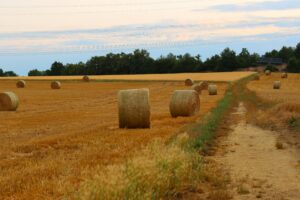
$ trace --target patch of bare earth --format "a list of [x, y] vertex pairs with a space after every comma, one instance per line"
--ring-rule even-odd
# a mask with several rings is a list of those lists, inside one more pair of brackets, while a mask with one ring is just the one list
[[231, 178], [231, 182], [230, 186], [232, 189], [233, 199], [271, 199], [269, 200], [277, 199], [284, 200], [282, 199], [296, 200], [300, 199], [300, 151], [298, 145], [291, 145], [289, 141], [282, 139], [282, 133], [266, 130], [250, 124], [247, 124], [245, 119], [246, 109], [242, 102], [232, 115], [233, 121], [239, 122], [232, 126], [232, 131], [226, 136], [219, 138], [219, 148], [214, 158], [220, 164], [229, 171]]

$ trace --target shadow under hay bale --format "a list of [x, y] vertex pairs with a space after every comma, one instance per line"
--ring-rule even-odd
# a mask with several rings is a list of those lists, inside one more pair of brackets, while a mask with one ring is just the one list
[[149, 93], [149, 89], [133, 89], [131, 90], [123, 90], [119, 91], [118, 96], [119, 118], [119, 128], [127, 128], [131, 129], [146, 128], [150, 128], [150, 117], [151, 113], [150, 108]]
[[83, 76], [82, 80], [85, 82], [89, 82], [90, 81], [90, 77], [86, 75], [84, 76]]
[[286, 73], [282, 73], [281, 76], [282, 79], [284, 79], [288, 78], [288, 74]]
[[210, 95], [217, 95], [217, 85], [210, 84], [208, 87], [209, 96]]
[[16, 111], [19, 105], [19, 99], [17, 95], [15, 93], [11, 92], [3, 92], [5, 93], [0, 93], [0, 111]]
[[171, 98], [169, 109], [170, 109], [171, 116], [174, 118], [181, 116], [186, 117], [195, 115], [200, 109], [200, 103], [199, 94], [194, 90], [175, 90]]
[[53, 81], [51, 84], [51, 88], [54, 89], [61, 89], [61, 83], [58, 81]]
[[20, 80], [16, 83], [16, 87], [19, 88], [25, 88], [26, 86], [26, 82], [24, 80]]
[[273, 89], [280, 89], [281, 87], [281, 82], [279, 81], [275, 81], [273, 85]]
[[185, 82], [185, 86], [193, 86], [194, 82], [192, 79], [186, 79]]

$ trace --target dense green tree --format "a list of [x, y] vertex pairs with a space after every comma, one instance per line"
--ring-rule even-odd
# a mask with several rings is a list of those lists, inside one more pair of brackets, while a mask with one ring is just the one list
[[0, 68], [0, 77], [11, 77], [18, 76], [15, 72], [11, 71], [2, 71], [4, 70]]
[[289, 60], [288, 64], [287, 69], [288, 72], [299, 73], [300, 73], [300, 64], [299, 60], [295, 57], [293, 57]]
[[249, 67], [253, 64], [252, 61], [251, 55], [247, 49], [245, 48], [243, 48], [241, 52], [237, 57], [237, 65], [241, 68], [245, 68]]
[[42, 76], [46, 74], [42, 71], [36, 70], [38, 69], [35, 69], [31, 70], [28, 72], [28, 76]]
[[5, 74], [3, 76], [9, 77], [13, 77], [18, 76], [15, 72], [11, 71], [7, 71], [3, 73]]
[[65, 69], [64, 65], [62, 63], [58, 62], [54, 62], [51, 67], [50, 72], [51, 73], [47, 75], [53, 76], [57, 76], [64, 75]]
[[283, 61], [287, 63], [291, 57], [292, 58], [294, 55], [294, 49], [291, 47], [285, 47], [285, 46], [279, 51], [278, 56], [278, 57], [283, 59]]
[[238, 65], [237, 62], [236, 53], [232, 50], [228, 48], [226, 48], [221, 54], [220, 65], [218, 71], [232, 71], [236, 70]]
[[297, 44], [297, 45], [294, 53], [296, 58], [300, 60], [300, 43]]

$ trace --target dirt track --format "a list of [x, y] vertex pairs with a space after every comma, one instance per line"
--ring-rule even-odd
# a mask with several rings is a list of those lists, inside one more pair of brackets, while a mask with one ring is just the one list
[[220, 145], [224, 148], [216, 157], [216, 160], [227, 168], [228, 168], [232, 178], [232, 184], [234, 199], [240, 200], [253, 199], [258, 199], [281, 200], [285, 199], [294, 200], [298, 200], [300, 196], [300, 155], [297, 146], [285, 146], [285, 148], [280, 150], [276, 148], [276, 144], [280, 135], [279, 133], [261, 129], [261, 128], [245, 123], [244, 115], [246, 111], [242, 102], [233, 115], [238, 115], [241, 119], [238, 124], [232, 126], [233, 131], [228, 136]]

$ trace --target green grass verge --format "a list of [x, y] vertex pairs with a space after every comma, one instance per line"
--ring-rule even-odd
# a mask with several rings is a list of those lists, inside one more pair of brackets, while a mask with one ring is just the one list
[[191, 126], [188, 131], [194, 132], [198, 133], [196, 137], [191, 139], [190, 144], [190, 146], [194, 149], [199, 149], [203, 148], [205, 144], [213, 139], [216, 131], [221, 121], [224, 117], [224, 116], [232, 106], [235, 101], [242, 101], [245, 97], [243, 92], [246, 85], [249, 81], [254, 79], [257, 74], [253, 74], [253, 75], [244, 78], [238, 81], [230, 83], [230, 85], [224, 96], [218, 103], [216, 107], [212, 110], [210, 114], [205, 117], [202, 123]]

